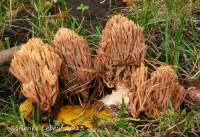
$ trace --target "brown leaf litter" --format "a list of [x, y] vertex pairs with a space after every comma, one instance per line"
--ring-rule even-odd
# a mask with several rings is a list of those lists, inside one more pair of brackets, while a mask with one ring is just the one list
[[195, 105], [199, 106], [198, 108], [200, 109], [200, 87], [190, 87], [186, 90], [189, 91], [187, 93], [187, 97], [186, 97], [188, 100], [189, 101]]
[[132, 5], [137, 1], [135, 0], [122, 0], [123, 2], [124, 3], [128, 6]]

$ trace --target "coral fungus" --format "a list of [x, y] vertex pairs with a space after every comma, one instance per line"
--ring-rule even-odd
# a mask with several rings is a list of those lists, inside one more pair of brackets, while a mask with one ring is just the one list
[[131, 112], [133, 116], [137, 118], [140, 114], [142, 112], [144, 112], [147, 117], [154, 117], [159, 115], [159, 113], [164, 112], [169, 108], [169, 107], [170, 102], [176, 111], [179, 108], [182, 103], [184, 99], [186, 94], [185, 90], [183, 86], [179, 85], [177, 76], [173, 70], [173, 69], [168, 66], [162, 66], [158, 68], [155, 72], [153, 72], [150, 79], [148, 79], [147, 73], [147, 69], [142, 63], [141, 67], [136, 70], [132, 75], [132, 92], [130, 98]]
[[92, 80], [92, 66], [93, 68], [92, 61], [92, 57], [90, 48], [86, 41], [81, 37], [79, 36], [73, 31], [69, 29], [65, 28], [60, 28], [56, 34], [53, 41], [53, 46], [55, 50], [63, 59], [63, 63], [61, 69], [61, 78], [67, 81], [68, 83], [68, 90], [73, 94], [79, 92], [80, 92], [83, 98], [87, 100], [88, 96], [88, 90], [87, 92], [88, 87], [88, 83]]
[[122, 85], [130, 86], [129, 85], [130, 77], [132, 72], [134, 72], [136, 67], [140, 65], [144, 60], [144, 59], [146, 52], [146, 46], [144, 42], [142, 32], [140, 28], [135, 25], [132, 21], [130, 21], [126, 18], [120, 15], [115, 15], [108, 21], [102, 33], [102, 37], [100, 45], [100, 48], [98, 52], [94, 62], [96, 69], [97, 70], [104, 75], [104, 80], [108, 86], [113, 86], [118, 84], [116, 83], [123, 83]]
[[49, 111], [53, 105], [54, 105], [59, 92], [58, 85], [58, 76], [60, 72], [60, 68], [62, 61], [62, 60], [54, 51], [52, 47], [47, 44], [43, 43], [42, 40], [35, 38], [31, 38], [26, 44], [22, 45], [21, 49], [15, 54], [10, 67], [10, 71], [22, 84], [22, 91], [21, 91], [24, 96], [33, 102], [39, 105], [41, 109], [45, 111]]

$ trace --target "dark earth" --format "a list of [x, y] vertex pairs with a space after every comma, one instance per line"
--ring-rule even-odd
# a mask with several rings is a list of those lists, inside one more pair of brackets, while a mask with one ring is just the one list
[[[71, 7], [69, 15], [71, 16], [69, 17], [75, 17], [78, 21], [79, 23], [84, 17], [84, 19], [86, 26], [83, 26], [87, 29], [92, 33], [94, 32], [95, 28], [97, 25], [104, 26], [105, 23], [109, 14], [114, 13], [112, 12], [116, 13], [118, 11], [114, 9], [116, 9], [124, 6], [122, 2], [118, 0], [101, 0], [103, 1], [97, 0], [74, 0], [70, 3], [69, 7]], [[0, 40], [1, 40], [4, 44], [7, 38], [10, 42], [10, 47], [12, 47], [27, 42], [28, 39], [32, 37], [31, 32], [32, 34], [32, 25], [29, 21], [34, 21], [34, 16], [37, 16], [33, 8], [30, 8], [30, 3], [26, 3], [27, 6], [28, 4], [28, 10], [26, 7], [21, 9], [17, 12], [16, 16], [13, 17], [12, 22], [7, 23], [12, 25], [5, 26], [2, 32]], [[57, 13], [59, 13], [59, 8], [63, 8], [61, 3], [57, 2], [52, 8], [50, 8], [47, 14], [49, 14], [49, 13], [53, 15]], [[89, 7], [89, 9], [83, 13], [79, 10], [76, 9], [82, 4]]]
[[[97, 25], [104, 25], [107, 19], [107, 16], [113, 12], [118, 12], [113, 10], [115, 9], [123, 6], [123, 3], [121, 1], [117, 0], [83, 0], [73, 0], [72, 2], [71, 0], [72, 11], [71, 9], [71, 14], [75, 17], [79, 19], [83, 18], [81, 17], [85, 17], [85, 18], [92, 27], [95, 27]], [[77, 7], [81, 5], [82, 4], [89, 6], [89, 10], [83, 13], [82, 12], [77, 10]]]

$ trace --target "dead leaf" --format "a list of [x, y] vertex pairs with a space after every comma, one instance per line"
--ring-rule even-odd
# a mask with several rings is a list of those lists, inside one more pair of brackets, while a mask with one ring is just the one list
[[192, 87], [188, 88], [188, 92], [187, 96], [188, 94], [187, 99], [188, 97], [190, 101], [195, 102], [200, 102], [200, 88], [195, 87]]
[[20, 112], [28, 122], [32, 124], [32, 119], [34, 115], [34, 108], [32, 102], [30, 100], [26, 100], [20, 105], [19, 110]]
[[124, 3], [128, 6], [133, 5], [135, 1], [136, 0], [123, 0], [123, 4]]
[[[53, 132], [71, 131], [83, 129], [83, 127], [88, 128], [93, 128], [101, 122], [104, 121], [110, 122], [114, 120], [113, 119], [112, 110], [108, 109], [109, 108], [101, 109], [101, 104], [99, 103], [97, 103], [87, 108], [84, 108], [80, 106], [72, 106], [68, 105], [66, 106], [62, 106], [55, 119], [58, 122], [62, 122], [70, 126], [64, 126], [63, 128], [57, 129]], [[19, 110], [26, 120], [34, 127], [44, 128], [48, 126], [48, 124], [46, 123], [41, 123], [38, 125], [34, 125], [32, 121], [33, 120], [34, 112], [34, 108], [32, 102], [28, 100], [26, 100], [20, 105]]]
[[[92, 107], [84, 108], [80, 106], [63, 106], [58, 114], [56, 118], [57, 121], [63, 122], [68, 125], [75, 126], [83, 126], [87, 128], [94, 128], [97, 123], [98, 126], [98, 120], [97, 119], [101, 120], [108, 121], [108, 122], [113, 120], [112, 111], [109, 109], [104, 109], [99, 111], [97, 110], [101, 107], [100, 106], [97, 102], [97, 104], [90, 106]], [[97, 121], [95, 121], [96, 119]]]

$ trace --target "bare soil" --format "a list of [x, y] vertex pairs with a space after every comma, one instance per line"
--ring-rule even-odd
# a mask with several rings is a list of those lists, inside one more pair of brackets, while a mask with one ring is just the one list
[[[70, 14], [76, 18], [78, 19], [82, 19], [84, 17], [87, 23], [85, 24], [88, 24], [87, 28], [92, 32], [97, 25], [104, 26], [105, 22], [107, 21], [107, 17], [113, 12], [117, 12], [117, 11], [113, 9], [116, 9], [124, 6], [121, 0], [75, 0], [71, 1], [71, 8], [72, 6], [71, 12]], [[82, 4], [88, 6], [89, 6], [89, 10], [83, 13], [79, 10], [77, 10], [77, 6], [78, 7]]]

